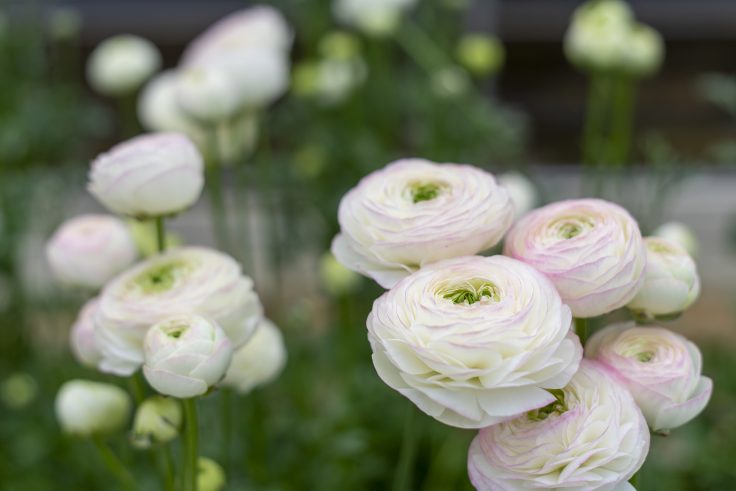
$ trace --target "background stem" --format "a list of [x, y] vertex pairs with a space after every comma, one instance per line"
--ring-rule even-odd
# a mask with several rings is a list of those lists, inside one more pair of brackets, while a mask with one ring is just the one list
[[184, 482], [181, 484], [183, 489], [189, 491], [197, 491], [197, 477], [198, 471], [197, 467], [198, 461], [198, 422], [196, 402], [195, 398], [183, 399], [183, 404], [185, 416], [185, 422], [184, 461], [183, 469], [184, 471]]
[[120, 482], [122, 488], [130, 491], [138, 489], [135, 480], [126, 467], [103, 439], [100, 435], [94, 435], [92, 440], [96, 447], [101, 458], [108, 469]]
[[588, 320], [584, 318], [575, 318], [575, 332], [580, 339], [582, 345], [584, 346], [587, 339], [588, 333]]
[[393, 484], [392, 491], [406, 491], [411, 489], [412, 481], [418, 438], [418, 433], [416, 430], [416, 410], [413, 405], [409, 402], [407, 409], [404, 426], [402, 444]]

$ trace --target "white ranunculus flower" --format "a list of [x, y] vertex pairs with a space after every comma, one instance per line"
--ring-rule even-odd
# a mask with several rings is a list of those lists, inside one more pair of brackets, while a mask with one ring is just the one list
[[95, 319], [97, 341], [103, 354], [103, 359], [100, 365], [102, 371], [122, 375], [131, 375], [143, 362], [143, 339], [150, 326], [175, 314], [197, 314], [211, 319], [221, 326], [236, 348], [245, 344], [255, 330], [262, 316], [262, 308], [251, 279], [243, 275], [240, 267], [234, 259], [214, 250], [195, 247], [184, 247], [150, 258], [117, 277], [101, 292], [98, 312]]
[[130, 414], [131, 404], [128, 394], [122, 389], [113, 385], [82, 380], [71, 380], [63, 384], [56, 397], [55, 407], [57, 419], [64, 432], [80, 436], [89, 436], [116, 432], [124, 427]]
[[263, 385], [271, 382], [282, 372], [287, 360], [287, 352], [282, 334], [276, 325], [267, 319], [263, 319], [249, 341], [234, 353], [231, 364], [221, 384], [233, 388], [241, 394], [247, 393], [257, 386]]
[[586, 344], [586, 355], [595, 358], [615, 372], [628, 388], [642, 411], [650, 427], [655, 431], [669, 430], [682, 425], [696, 417], [706, 406], [712, 393], [713, 383], [711, 379], [701, 375], [702, 357], [696, 345], [677, 333], [658, 327], [637, 327], [633, 322], [612, 325], [596, 333]]
[[116, 275], [131, 266], [139, 255], [133, 238], [124, 222], [116, 217], [108, 215], [82, 215], [64, 222], [57, 230], [46, 245], [46, 256], [52, 272], [57, 280], [64, 285], [79, 287], [95, 290], [100, 288]]
[[569, 305], [575, 317], [593, 317], [607, 313], [624, 306], [636, 295], [643, 283], [646, 264], [646, 250], [637, 223], [626, 210], [615, 204], [597, 199], [583, 199], [557, 202], [533, 211], [517, 222], [506, 237], [504, 254], [525, 262], [548, 276], [555, 285], [565, 303]]
[[650, 75], [657, 71], [663, 62], [665, 49], [662, 37], [657, 31], [650, 27], [642, 24], [636, 24], [632, 29], [627, 42], [627, 48], [624, 52], [623, 66], [626, 71], [632, 75], [642, 77]]
[[98, 305], [98, 298], [93, 298], [86, 303], [81, 310], [70, 332], [70, 344], [72, 352], [77, 360], [83, 365], [90, 367], [96, 367], [102, 359], [102, 354], [96, 340], [94, 320]]
[[178, 436], [182, 425], [183, 418], [181, 405], [176, 399], [155, 395], [144, 400], [139, 406], [135, 414], [131, 439], [133, 445], [142, 449], [148, 448], [153, 444], [169, 442]]
[[402, 15], [416, 4], [418, 0], [335, 0], [333, 6], [334, 14], [340, 22], [357, 28], [372, 36], [385, 36], [391, 34], [399, 27]]
[[654, 236], [661, 237], [670, 241], [677, 243], [686, 250], [693, 258], [697, 257], [699, 249], [698, 239], [691, 229], [684, 224], [677, 222], [668, 222], [658, 227], [652, 234]]
[[437, 164], [421, 159], [408, 159], [395, 162], [367, 176], [341, 199], [338, 216], [342, 232], [333, 240], [332, 251], [338, 260], [347, 267], [372, 278], [388, 289], [402, 278], [428, 264], [444, 259], [479, 253], [497, 245], [513, 221], [513, 205], [506, 189], [499, 185], [491, 174], [473, 166], [454, 164]]
[[674, 242], [658, 237], [648, 237], [644, 239], [647, 251], [647, 267], [643, 286], [627, 306], [631, 310], [647, 318], [678, 314], [690, 307], [698, 297], [700, 292], [700, 281], [695, 263], [686, 250]]
[[601, 70], [612, 70], [620, 68], [626, 53], [634, 19], [631, 10], [626, 2], [619, 0], [602, 0], [593, 2], [586, 2], [575, 10], [570, 26], [565, 36], [564, 45], [566, 56], [574, 63], [586, 69]]
[[168, 70], [161, 73], [148, 83], [141, 93], [138, 102], [138, 116], [143, 127], [150, 131], [183, 133], [196, 143], [200, 149], [204, 149], [207, 142], [207, 135], [204, 127], [187, 114], [179, 104], [177, 93], [179, 85], [180, 70]]
[[539, 199], [538, 193], [534, 184], [525, 176], [518, 172], [508, 172], [498, 176], [498, 180], [506, 189], [509, 194], [514, 205], [515, 215], [517, 219], [529, 212], [537, 206]]
[[649, 449], [650, 438], [648, 428], [640, 410], [625, 387], [601, 365], [594, 361], [584, 359], [579, 370], [565, 388], [555, 392], [556, 400], [548, 406], [528, 413], [508, 422], [482, 429], [471, 444], [468, 457], [468, 469], [471, 482], [478, 491], [522, 491], [538, 489], [593, 491], [613, 491], [634, 490], [628, 481], [643, 464]]
[[202, 395], [223, 378], [230, 364], [233, 353], [233, 346], [224, 331], [216, 322], [198, 315], [188, 314], [181, 314], [156, 323], [147, 331], [144, 341], [144, 359], [143, 372], [148, 383], [161, 394], [179, 398], [190, 398]]
[[176, 94], [178, 103], [184, 111], [192, 117], [202, 122], [213, 123], [224, 121], [233, 116], [241, 107], [241, 98], [232, 81], [223, 68], [215, 65], [209, 66], [194, 66], [182, 68], [179, 74]]
[[470, 256], [442, 261], [428, 266], [404, 279], [375, 302], [367, 322], [375, 369], [383, 381], [409, 399], [427, 414], [448, 425], [466, 428], [479, 428], [505, 421], [522, 413], [551, 403], [555, 398], [547, 389], [562, 389], [577, 370], [582, 354], [580, 341], [571, 331], [571, 311], [563, 303], [551, 282], [532, 268], [518, 261], [502, 256], [485, 257]]
[[142, 86], [144, 82], [160, 69], [162, 61], [160, 53], [154, 44], [147, 40], [133, 35], [118, 35], [107, 39], [100, 43], [91, 54], [87, 62], [87, 79], [92, 88], [102, 94], [112, 96], [119, 96], [132, 93]]
[[285, 53], [290, 50], [293, 39], [293, 32], [281, 13], [275, 8], [268, 6], [257, 6], [235, 12], [225, 17], [214, 24], [194, 40], [190, 44], [182, 56], [182, 65], [200, 64], [228, 52], [240, 52], [245, 49], [254, 48], [268, 50], [279, 50]]
[[193, 142], [181, 133], [153, 133], [139, 136], [117, 145], [107, 152], [100, 155], [93, 161], [89, 175], [88, 189], [98, 200], [111, 210], [124, 215], [139, 218], [163, 216], [178, 213], [192, 206], [200, 196], [204, 183], [204, 164], [202, 156]]

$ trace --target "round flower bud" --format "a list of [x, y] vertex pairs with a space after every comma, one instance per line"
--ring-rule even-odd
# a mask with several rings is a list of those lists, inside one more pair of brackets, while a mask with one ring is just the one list
[[239, 52], [245, 49], [254, 48], [269, 50], [278, 50], [285, 53], [290, 50], [293, 39], [293, 32], [281, 13], [275, 8], [268, 6], [257, 6], [235, 12], [216, 22], [190, 44], [182, 56], [181, 64], [186, 65], [202, 63], [228, 52]]
[[713, 383], [711, 379], [701, 375], [702, 361], [701, 353], [695, 344], [678, 334], [660, 327], [638, 327], [632, 322], [611, 325], [592, 336], [586, 345], [586, 355], [595, 358], [611, 369], [628, 388], [642, 411], [650, 427], [655, 431], [669, 430], [682, 425], [696, 417], [706, 406], [712, 393]]
[[569, 305], [575, 317], [595, 317], [625, 306], [636, 294], [643, 283], [646, 264], [646, 250], [637, 224], [627, 211], [615, 204], [597, 199], [584, 199], [557, 202], [538, 209], [526, 215], [510, 230], [505, 243], [505, 254], [525, 262], [548, 276], [555, 285], [565, 303]]
[[498, 72], [501, 68], [504, 62], [505, 56], [505, 51], [502, 43], [495, 37], [477, 33], [465, 35], [461, 38], [457, 47], [457, 57], [460, 63], [472, 73], [479, 76], [485, 76]]
[[96, 367], [102, 359], [102, 354], [97, 344], [95, 333], [95, 329], [94, 318], [96, 314], [98, 303], [98, 298], [93, 298], [86, 303], [81, 310], [74, 324], [70, 333], [70, 343], [72, 352], [77, 360], [83, 365], [90, 367]]
[[218, 463], [210, 459], [199, 456], [197, 465], [198, 469], [197, 480], [197, 487], [198, 491], [220, 491], [226, 484], [226, 476], [224, 471]]
[[677, 222], [668, 222], [658, 227], [652, 234], [654, 236], [660, 237], [678, 244], [682, 247], [693, 257], [697, 257], [699, 249], [699, 245], [698, 240], [694, 233], [684, 224]]
[[367, 176], [341, 199], [338, 216], [342, 232], [333, 240], [332, 253], [346, 267], [372, 278], [385, 288], [390, 288], [399, 280], [426, 265], [443, 259], [475, 254], [493, 247], [501, 240], [513, 221], [513, 205], [507, 191], [497, 183], [492, 175], [476, 167], [454, 164], [436, 164], [422, 159], [409, 159], [395, 162]]
[[55, 404], [56, 416], [64, 432], [75, 435], [84, 436], [112, 433], [122, 429], [126, 425], [131, 409], [131, 404], [128, 394], [120, 388], [113, 385], [82, 380], [72, 380], [63, 384], [57, 395]]
[[564, 43], [565, 52], [570, 61], [584, 69], [599, 71], [613, 70], [621, 68], [628, 48], [628, 40], [631, 34], [633, 22], [633, 14], [626, 2], [619, 0], [601, 0], [593, 2], [586, 2], [575, 10], [571, 24], [565, 36]]
[[647, 255], [647, 265], [644, 283], [642, 287], [626, 307], [643, 317], [648, 318], [678, 314], [687, 309], [698, 298], [700, 291], [700, 281], [695, 262], [684, 249], [675, 243], [659, 237], [648, 237], [644, 239]]
[[287, 360], [287, 352], [283, 337], [279, 329], [269, 319], [263, 319], [259, 325], [256, 331], [248, 342], [234, 353], [230, 366], [222, 382], [223, 386], [234, 388], [238, 393], [245, 394], [257, 386], [268, 384], [272, 381], [282, 372]]
[[233, 353], [232, 344], [220, 326], [215, 322], [197, 315], [183, 314], [162, 321], [151, 327], [146, 334], [144, 341], [144, 359], [143, 372], [147, 381], [159, 393], [179, 398], [189, 398], [203, 395], [224, 376], [230, 364]]
[[323, 287], [331, 294], [335, 296], [345, 295], [354, 292], [360, 285], [362, 277], [344, 266], [336, 259], [334, 255], [328, 252], [323, 255], [320, 264], [320, 276]]
[[87, 79], [92, 88], [102, 94], [110, 96], [120, 96], [134, 92], [142, 86], [144, 82], [160, 69], [162, 61], [160, 53], [154, 44], [147, 40], [133, 35], [119, 35], [107, 39], [99, 44], [92, 53], [87, 62]]
[[507, 420], [527, 411], [550, 404], [556, 399], [547, 389], [562, 389], [577, 370], [582, 354], [582, 348], [578, 339], [571, 331], [571, 314], [548, 279], [524, 263], [502, 256], [485, 257], [471, 256], [442, 261], [423, 268], [400, 282], [376, 301], [367, 322], [375, 369], [385, 383], [409, 399], [427, 414], [448, 425], [466, 428], [480, 428]]
[[400, 24], [401, 16], [416, 4], [418, 0], [373, 0], [369, 2], [362, 0], [335, 0], [333, 6], [334, 14], [340, 22], [355, 27], [372, 36], [381, 37], [387, 36], [396, 31]]
[[624, 52], [624, 57], [623, 64], [626, 71], [632, 75], [640, 77], [648, 76], [659, 70], [664, 58], [664, 42], [661, 36], [657, 31], [650, 27], [642, 24], [637, 24], [632, 29], [627, 41], [627, 48]]
[[177, 96], [178, 103], [186, 113], [198, 120], [206, 122], [214, 123], [228, 119], [238, 111], [241, 101], [238, 93], [224, 70], [216, 66], [193, 66], [183, 68], [178, 77]]
[[178, 436], [182, 423], [182, 411], [180, 403], [175, 399], [155, 395], [148, 398], [139, 405], [135, 415], [131, 439], [133, 445], [142, 449], [149, 448], [152, 444], [169, 442]]
[[505, 187], [510, 196], [514, 206], [515, 218], [519, 218], [535, 208], [538, 203], [539, 199], [536, 187], [526, 176], [518, 172], [509, 172], [498, 176], [498, 180], [501, 185]]
[[228, 256], [211, 249], [192, 247], [187, 247], [170, 251], [146, 260], [116, 278], [102, 291], [95, 321], [97, 342], [103, 354], [103, 359], [100, 365], [102, 371], [126, 376], [131, 374], [143, 363], [143, 339], [150, 326], [177, 314], [197, 314], [211, 319], [222, 327], [236, 349], [245, 344], [262, 318], [262, 308], [251, 279], [243, 275], [239, 264]]
[[554, 393], [555, 399], [550, 405], [527, 413], [511, 421], [482, 429], [471, 444], [468, 457], [468, 471], [471, 482], [478, 491], [517, 491], [538, 489], [615, 491], [634, 488], [626, 483], [642, 465], [648, 453], [650, 440], [648, 429], [641, 413], [629, 392], [601, 364], [585, 359], [568, 386]]
[[53, 274], [58, 281], [64, 285], [96, 290], [103, 286], [116, 275], [131, 266], [137, 258], [138, 254], [133, 238], [124, 222], [116, 217], [107, 215], [82, 215], [67, 221], [59, 227], [46, 245], [46, 257]]
[[202, 156], [195, 145], [184, 134], [172, 133], [155, 133], [139, 136], [118, 145], [97, 157], [92, 164], [89, 176], [88, 190], [103, 204], [112, 211], [135, 218], [143, 218], [163, 216], [178, 213], [192, 206], [200, 196], [204, 183], [204, 165]]

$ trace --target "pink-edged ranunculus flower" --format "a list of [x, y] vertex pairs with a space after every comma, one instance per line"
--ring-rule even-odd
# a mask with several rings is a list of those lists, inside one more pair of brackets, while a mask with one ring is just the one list
[[149, 384], [161, 394], [179, 398], [189, 398], [203, 395], [224, 376], [230, 364], [233, 351], [232, 344], [221, 327], [214, 321], [197, 315], [183, 314], [163, 320], [151, 327], [146, 334], [144, 342], [144, 358], [143, 373]]
[[95, 290], [100, 288], [116, 275], [129, 267], [136, 261], [138, 253], [134, 240], [127, 226], [122, 220], [110, 215], [82, 215], [64, 222], [57, 230], [46, 245], [46, 255], [48, 263], [54, 276], [61, 284]]
[[650, 437], [644, 417], [629, 392], [603, 365], [591, 360], [584, 360], [580, 365], [580, 369], [565, 388], [554, 392], [555, 400], [547, 406], [527, 413], [510, 421], [482, 429], [471, 444], [468, 457], [468, 469], [471, 482], [478, 491], [520, 491], [542, 489], [593, 491], [634, 490], [628, 481], [642, 465], [648, 453]]
[[597, 332], [586, 344], [586, 355], [595, 358], [615, 372], [630, 390], [652, 429], [656, 431], [668, 430], [683, 425], [698, 415], [706, 406], [711, 396], [713, 384], [711, 379], [701, 375], [702, 363], [701, 353], [695, 344], [678, 334], [660, 327], [638, 327], [633, 323], [618, 323]]
[[73, 355], [81, 364], [90, 367], [96, 367], [102, 359], [102, 354], [96, 340], [94, 319], [98, 304], [98, 299], [94, 298], [86, 302], [87, 303], [81, 309], [75, 322], [70, 332], [70, 344]]
[[152, 133], [139, 136], [117, 145], [94, 160], [90, 168], [88, 189], [101, 203], [114, 212], [136, 218], [158, 217], [178, 213], [192, 206], [200, 196], [204, 183], [204, 166], [203, 157], [189, 138], [179, 133]]
[[475, 254], [487, 250], [498, 243], [512, 223], [514, 208], [508, 193], [491, 174], [473, 166], [454, 164], [438, 164], [420, 159], [408, 159], [395, 162], [367, 176], [341, 199], [338, 216], [341, 232], [333, 241], [332, 252], [339, 261], [347, 267], [372, 278], [385, 288], [390, 288], [400, 280], [425, 265], [444, 259]]
[[498, 423], [553, 402], [555, 398], [547, 389], [562, 389], [577, 370], [582, 354], [579, 339], [571, 331], [571, 313], [549, 281], [542, 275], [524, 263], [502, 256], [485, 257], [469, 256], [434, 263], [405, 278], [375, 302], [367, 323], [374, 364], [378, 374], [385, 383], [409, 399], [427, 414], [448, 425], [466, 428], [479, 428]]
[[646, 264], [646, 252], [638, 225], [628, 212], [616, 204], [597, 199], [581, 199], [557, 202], [538, 209], [525, 216], [510, 231], [506, 239], [504, 253], [534, 267], [546, 275], [554, 283], [564, 302], [570, 306], [574, 316], [583, 318], [599, 316], [624, 306], [636, 295], [643, 283]]
[[238, 263], [230, 257], [215, 250], [198, 247], [184, 247], [150, 258], [120, 275], [102, 291], [95, 319], [95, 333], [97, 342], [103, 355], [100, 367], [102, 371], [119, 375], [130, 375], [143, 363], [143, 339], [148, 329], [153, 325], [176, 314], [197, 314], [211, 319], [222, 327], [236, 349], [245, 344], [256, 329], [262, 317], [262, 306], [249, 277], [244, 276]]
[[627, 305], [629, 309], [642, 316], [648, 318], [678, 314], [682, 312], [692, 305], [698, 297], [700, 292], [700, 281], [695, 262], [684, 248], [676, 243], [660, 237], [648, 237], [644, 239], [647, 251], [647, 268], [643, 285], [636, 295]]

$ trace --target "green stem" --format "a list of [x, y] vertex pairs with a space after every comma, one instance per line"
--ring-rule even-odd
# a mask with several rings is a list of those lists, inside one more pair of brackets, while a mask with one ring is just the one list
[[160, 457], [162, 464], [164, 487], [165, 491], [176, 491], [175, 480], [175, 472], [173, 458], [169, 444], [165, 444], [160, 447]]
[[163, 253], [166, 249], [166, 242], [165, 221], [164, 217], [160, 216], [154, 219], [156, 231], [157, 249], [159, 253]]
[[[589, 88], [582, 144], [582, 160], [587, 169], [588, 179], [593, 180], [592, 195], [599, 196], [602, 191], [603, 177], [600, 172], [606, 163], [606, 148], [607, 144], [606, 131], [606, 121], [610, 95], [610, 79], [607, 73], [591, 73], [589, 80]], [[584, 189], [582, 194], [590, 194]]]
[[129, 383], [131, 392], [136, 403], [138, 405], [144, 400], [145, 396], [145, 383], [143, 379], [142, 371], [139, 370], [132, 375], [129, 379]]
[[223, 451], [222, 462], [228, 475], [230, 474], [231, 460], [232, 434], [233, 430], [232, 425], [232, 390], [228, 388], [223, 388], [221, 391], [221, 416], [222, 442], [222, 449]]
[[184, 452], [183, 478], [182, 489], [189, 491], [197, 491], [198, 463], [198, 423], [196, 402], [195, 398], [183, 399], [184, 412], [185, 414], [185, 429]]
[[611, 146], [611, 153], [610, 160], [612, 165], [617, 166], [622, 166], [628, 163], [630, 155], [633, 124], [634, 108], [634, 84], [632, 80], [629, 76], [623, 74], [616, 77], [613, 81], [613, 87], [610, 142]]
[[216, 241], [218, 247], [226, 252], [230, 253], [230, 244], [228, 226], [226, 212], [226, 206], [223, 182], [223, 172], [219, 162], [209, 162], [207, 166], [207, 171], [206, 182], [208, 187], [214, 232]]
[[407, 413], [405, 418], [401, 449], [392, 487], [393, 491], [406, 491], [411, 489], [414, 466], [418, 441], [418, 433], [416, 430], [416, 410], [412, 403], [407, 406]]
[[588, 333], [588, 319], [582, 318], [574, 318], [575, 326], [575, 332], [580, 339], [581, 344], [584, 346], [587, 339]]
[[128, 470], [124, 464], [117, 456], [101, 436], [95, 435], [91, 438], [95, 445], [102, 460], [108, 469], [120, 482], [121, 486], [125, 489], [130, 491], [138, 489], [138, 487], [133, 476]]

